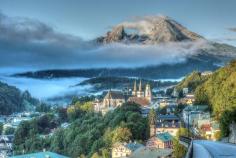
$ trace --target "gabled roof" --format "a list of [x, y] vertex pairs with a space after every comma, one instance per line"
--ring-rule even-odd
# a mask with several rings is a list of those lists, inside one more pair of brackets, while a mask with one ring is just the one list
[[110, 91], [112, 90], [108, 91], [108, 92], [104, 98], [105, 99], [125, 99], [123, 94], [121, 93], [123, 92], [117, 91]]
[[172, 137], [168, 132], [166, 132], [162, 133], [156, 134], [156, 137], [162, 141], [164, 142], [169, 141], [171, 141], [173, 139], [173, 135]]
[[62, 155], [56, 154], [58, 153], [48, 152], [40, 152], [36, 153], [28, 154], [16, 156], [9, 157], [12, 158], [70, 158]]

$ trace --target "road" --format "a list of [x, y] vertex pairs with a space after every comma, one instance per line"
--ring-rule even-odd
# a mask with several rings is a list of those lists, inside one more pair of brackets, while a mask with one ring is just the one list
[[236, 158], [236, 145], [225, 143], [211, 141], [203, 140], [194, 140], [193, 143], [193, 158]]

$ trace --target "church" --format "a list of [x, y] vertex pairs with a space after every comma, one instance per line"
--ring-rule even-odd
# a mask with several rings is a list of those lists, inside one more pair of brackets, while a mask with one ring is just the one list
[[146, 84], [145, 89], [144, 91], [142, 88], [142, 81], [140, 80], [139, 86], [137, 91], [137, 84], [135, 79], [134, 86], [134, 87], [132, 91], [132, 94], [128, 95], [126, 95], [122, 92], [121, 91], [117, 91], [109, 90], [105, 96], [102, 101], [96, 100], [94, 102], [94, 110], [97, 112], [102, 112], [102, 114], [104, 114], [111, 110], [113, 110], [126, 102], [132, 102], [141, 105], [142, 107], [146, 107], [149, 106], [152, 101], [152, 95], [151, 88], [149, 84]]
[[152, 101], [152, 93], [151, 89], [150, 84], [146, 84], [145, 89], [144, 91], [142, 88], [142, 81], [140, 80], [138, 88], [138, 91], [137, 88], [137, 84], [135, 79], [134, 83], [133, 92], [132, 90], [132, 95], [128, 100], [129, 102], [133, 102], [138, 104], [142, 106], [149, 106]]

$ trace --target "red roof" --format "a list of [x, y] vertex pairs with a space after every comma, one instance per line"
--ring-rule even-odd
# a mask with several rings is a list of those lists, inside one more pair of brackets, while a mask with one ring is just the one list
[[131, 97], [127, 100], [130, 102], [133, 102], [142, 106], [148, 106], [149, 104], [149, 102], [146, 98], [142, 97]]
[[201, 126], [201, 130], [206, 131], [211, 131], [211, 127], [210, 124], [204, 124]]

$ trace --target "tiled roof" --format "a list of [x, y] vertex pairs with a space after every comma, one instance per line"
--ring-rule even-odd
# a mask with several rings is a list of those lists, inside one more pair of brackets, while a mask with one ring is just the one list
[[160, 133], [155, 136], [160, 139], [160, 140], [164, 142], [169, 141], [171, 141], [173, 139], [173, 135], [172, 137], [168, 132], [163, 132], [165, 133]]
[[142, 106], [148, 106], [149, 104], [149, 102], [146, 98], [142, 97], [131, 97], [127, 100], [130, 102], [133, 102]]
[[121, 93], [123, 92], [117, 91], [110, 91], [112, 90], [108, 91], [108, 92], [105, 97], [104, 99], [125, 99], [123, 94]]
[[37, 153], [28, 154], [16, 156], [9, 157], [12, 158], [70, 158], [62, 155], [61, 155], [51, 152], [39, 152]]

